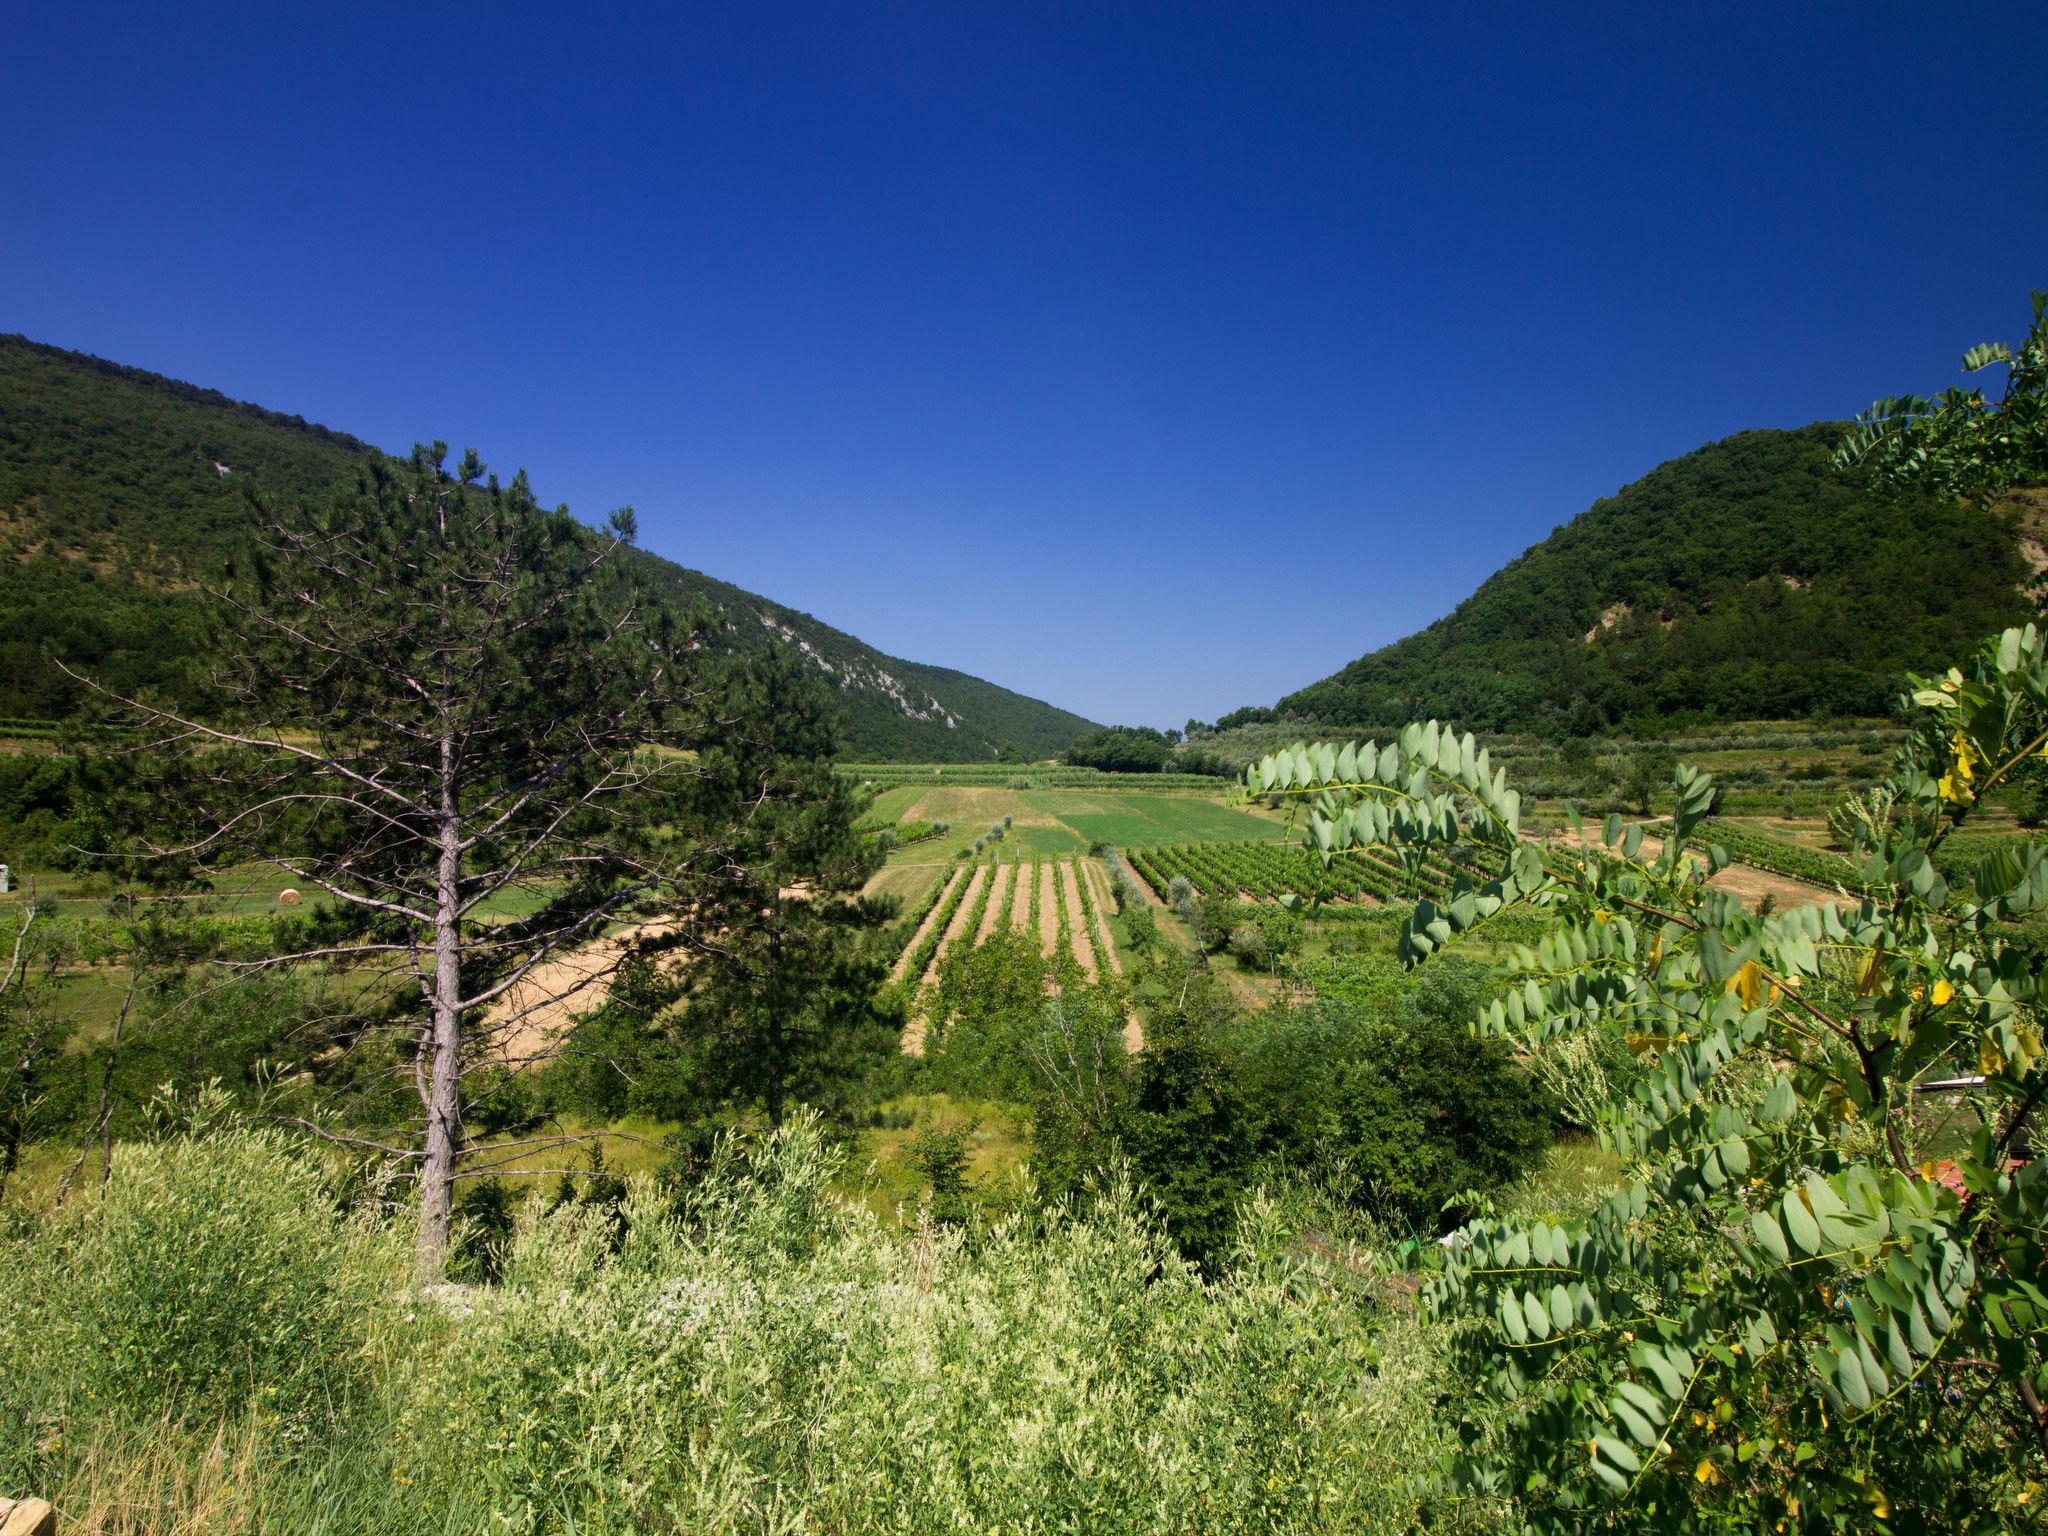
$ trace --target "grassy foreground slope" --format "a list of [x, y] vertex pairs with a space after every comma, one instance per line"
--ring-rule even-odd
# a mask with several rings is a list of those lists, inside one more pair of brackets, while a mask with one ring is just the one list
[[[165, 377], [0, 334], [0, 716], [57, 720], [78, 708], [78, 690], [47, 659], [53, 654], [121, 689], [187, 686], [185, 666], [202, 649], [204, 626], [198, 587], [234, 557], [244, 524], [243, 485], [253, 478], [271, 496], [321, 498], [349, 486], [375, 448], [353, 437]], [[734, 647], [798, 646], [833, 687], [845, 716], [844, 746], [856, 756], [961, 762], [987, 761], [1006, 744], [1033, 758], [1052, 755], [1092, 724], [1081, 717], [958, 672], [893, 658], [809, 616], [649, 553], [636, 556], [655, 589], [723, 611]]]
[[1439, 716], [1474, 730], [1590, 730], [1625, 722], [1642, 731], [1676, 719], [1883, 714], [1904, 670], [1943, 667], [1982, 636], [2032, 615], [2023, 517], [1927, 496], [1890, 501], [1829, 469], [1839, 426], [1820, 423], [1797, 431], [1747, 431], [1668, 462], [1558, 529], [1491, 577], [1449, 616], [1280, 701], [1279, 711], [1335, 727], [1380, 726]]

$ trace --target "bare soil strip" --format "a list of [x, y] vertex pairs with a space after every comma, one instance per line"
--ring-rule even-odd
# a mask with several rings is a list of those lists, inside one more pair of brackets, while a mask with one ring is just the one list
[[977, 945], [987, 940], [995, 930], [1000, 912], [1005, 890], [1010, 882], [1012, 874], [1012, 866], [1003, 864], [996, 866], [987, 906], [975, 940]]
[[1038, 924], [1043, 956], [1049, 958], [1055, 953], [1061, 921], [1056, 882], [1056, 865], [1052, 863], [1041, 864], [1037, 902]]
[[[954, 943], [960, 940], [986, 872], [986, 866], [977, 866], [970, 877], [962, 898], [949, 923], [945, 934], [932, 957], [932, 975]], [[935, 990], [935, 983], [928, 978], [911, 1006], [901, 1038], [900, 1048], [904, 1054], [922, 1056], [927, 1022], [925, 1011]]]
[[[1090, 880], [1090, 889], [1094, 897], [1095, 919], [1100, 952], [1113, 974], [1123, 976], [1123, 968], [1109, 925], [1114, 899], [1110, 873], [1106, 866], [1091, 859], [1082, 863], [1083, 877]], [[1142, 1023], [1135, 1008], [1127, 1009], [1123, 1038], [1126, 1052], [1135, 1053], [1143, 1050], [1145, 1041]]]
[[932, 964], [934, 971], [964, 934], [968, 921], [987, 872], [987, 866], [978, 865], [974, 868], [967, 887], [942, 939], [933, 956]]
[[1065, 861], [1060, 866], [1072, 946], [1076, 961], [1087, 980], [1092, 983], [1099, 977], [1094, 938], [1089, 925], [1083, 919], [1084, 910], [1078, 885], [1076, 865], [1074, 861]]
[[1037, 866], [1020, 864], [1017, 869], [1016, 878], [1017, 889], [1014, 897], [1011, 918], [1011, 931], [1019, 936], [1030, 933], [1032, 914], [1032, 891], [1036, 884]]
[[897, 960], [892, 968], [891, 981], [901, 981], [911, 956], [922, 942], [944, 906], [945, 893], [963, 874], [956, 870], [945, 882], [940, 894]]
[[1095, 919], [1095, 938], [1098, 951], [1112, 973], [1122, 975], [1123, 969], [1108, 926], [1114, 901], [1107, 872], [1097, 861], [1091, 859], [1083, 862], [1082, 873], [1088, 881], [1093, 900]]
[[[1767, 897], [1772, 898], [1778, 908], [1812, 905], [1843, 904], [1844, 898], [1836, 891], [1735, 861], [1707, 881], [1710, 887], [1732, 894], [1754, 909]], [[1662, 838], [1646, 835], [1641, 842], [1638, 858], [1644, 860], [1654, 859], [1662, 853]], [[1599, 847], [1598, 831], [1590, 825], [1585, 835], [1588, 843]], [[1568, 844], [1572, 840], [1569, 828], [1560, 830], [1560, 839]], [[1712, 842], [1711, 832], [1701, 842]]]
[[612, 977], [637, 937], [665, 933], [671, 925], [662, 921], [635, 926], [558, 955], [535, 966], [491, 1005], [481, 1032], [483, 1052], [512, 1070], [523, 1069], [546, 1059], [578, 1015], [595, 1010], [606, 1002]]

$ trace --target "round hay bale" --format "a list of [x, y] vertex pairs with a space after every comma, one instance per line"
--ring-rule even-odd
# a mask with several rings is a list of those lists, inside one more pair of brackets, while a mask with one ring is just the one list
[[291, 888], [287, 888], [280, 891], [277, 898], [278, 905], [282, 907], [294, 907], [300, 904], [301, 896], [298, 890]]

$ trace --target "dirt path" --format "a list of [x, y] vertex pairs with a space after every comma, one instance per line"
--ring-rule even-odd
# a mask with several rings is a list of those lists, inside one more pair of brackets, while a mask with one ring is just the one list
[[[1844, 899], [1836, 891], [1735, 861], [1706, 882], [1709, 887], [1735, 895], [1753, 909], [1768, 896], [1778, 908], [1825, 904], [1840, 904]], [[1646, 835], [1641, 842], [1638, 857], [1643, 860], [1654, 859], [1662, 852], [1662, 838]], [[1599, 843], [1598, 831], [1588, 826], [1587, 841], [1595, 845]], [[1571, 835], [1568, 828], [1559, 831], [1560, 841], [1570, 843]], [[1711, 842], [1711, 832], [1705, 840]]]
[[610, 979], [638, 937], [666, 932], [670, 924], [663, 922], [640, 925], [571, 950], [537, 965], [490, 1006], [476, 1043], [485, 1056], [516, 1071], [544, 1060], [578, 1015], [600, 1008], [608, 999]]
[[[927, 977], [935, 975], [942, 960], [964, 932], [979, 889], [986, 875], [987, 866], [976, 866], [968, 880], [968, 884], [941, 940], [932, 957], [932, 968]], [[926, 1010], [930, 1006], [936, 983], [927, 978], [912, 1002], [901, 1038], [900, 1049], [906, 1055], [923, 1055], [927, 1023]]]
[[[1095, 933], [1099, 953], [1113, 974], [1120, 977], [1125, 973], [1109, 925], [1114, 899], [1109, 872], [1103, 864], [1091, 859], [1082, 862], [1082, 877], [1090, 882], [1089, 888], [1094, 898]], [[1123, 1036], [1126, 1052], [1134, 1054], [1143, 1050], [1145, 1038], [1142, 1024], [1136, 1009], [1127, 1009]]]
[[923, 941], [944, 905], [946, 892], [963, 876], [957, 870], [947, 878], [942, 886], [940, 895], [917, 929], [892, 968], [891, 981], [901, 981], [911, 956]]
[[986, 909], [975, 939], [977, 945], [989, 938], [996, 929], [1005, 891], [1011, 882], [1012, 865], [1002, 864], [996, 866]]
[[1058, 903], [1055, 863], [1041, 865], [1036, 908], [1042, 955], [1049, 958], [1055, 953], [1061, 920]]
[[1088, 881], [1093, 900], [1095, 916], [1095, 936], [1098, 951], [1112, 973], [1122, 975], [1123, 969], [1108, 924], [1114, 900], [1108, 875], [1104, 867], [1092, 859], [1083, 862], [1083, 875]]
[[1076, 961], [1087, 980], [1092, 983], [1099, 977], [1094, 938], [1088, 923], [1083, 920], [1084, 909], [1078, 884], [1075, 861], [1065, 861], [1060, 866], [1071, 941]]
[[1037, 866], [1020, 864], [1017, 869], [1015, 882], [1016, 886], [1011, 915], [1011, 932], [1020, 936], [1028, 934], [1031, 926], [1032, 904], [1032, 892], [1036, 884]]
[[933, 957], [933, 970], [937, 967], [964, 934], [980, 889], [987, 875], [987, 866], [976, 866], [959, 904]]

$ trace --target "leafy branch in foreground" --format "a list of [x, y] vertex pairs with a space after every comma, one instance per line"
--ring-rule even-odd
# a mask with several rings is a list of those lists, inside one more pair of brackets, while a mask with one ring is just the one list
[[[1729, 861], [1724, 847], [1691, 852], [1715, 797], [1707, 774], [1676, 769], [1676, 815], [1651, 858], [1641, 828], [1618, 819], [1542, 845], [1522, 835], [1517, 795], [1474, 743], [1431, 722], [1382, 745], [1294, 746], [1249, 768], [1246, 793], [1294, 801], [1305, 813], [1305, 842], [1327, 868], [1383, 848], [1409, 859], [1451, 853], [1493, 871], [1417, 907], [1400, 940], [1404, 963], [1422, 964], [1510, 907], [1535, 906], [1554, 921], [1542, 943], [1509, 949], [1508, 984], [1474, 1027], [1537, 1054], [1594, 1032], [1620, 1037], [1647, 1065], [1642, 1080], [1601, 1115], [1601, 1136], [1625, 1166], [1623, 1185], [1586, 1221], [1480, 1220], [1447, 1241], [1424, 1293], [1433, 1311], [1457, 1322], [1463, 1371], [1480, 1393], [1457, 1472], [1472, 1492], [1517, 1503], [1530, 1529], [1558, 1531], [1654, 1523], [1659, 1528], [1990, 1528], [2022, 1517], [2048, 1448], [2048, 1297], [2042, 1291], [2048, 1176], [2025, 1152], [2048, 1085], [2042, 1049], [2043, 961], [2007, 939], [2013, 923], [2048, 910], [2048, 847], [2002, 850], [1951, 888], [1932, 856], [1992, 788], [2048, 746], [2048, 646], [2032, 627], [2005, 632], [1944, 678], [1915, 685], [1919, 730], [1889, 782], [1900, 813], [1860, 835], [1850, 857], [1861, 899], [1760, 914], [1703, 882]], [[1938, 1082], [1968, 1093], [1976, 1130], [1941, 1146], [1914, 1101]]]
[[1950, 388], [1934, 399], [1906, 395], [1880, 400], [1858, 418], [1833, 458], [1837, 469], [1861, 469], [1880, 485], [1896, 489], [1920, 483], [1965, 496], [2048, 482], [2048, 291], [2032, 293], [2033, 323], [2027, 338], [2016, 347], [2001, 343], [1979, 344], [1963, 355], [1962, 368], [1972, 374], [2002, 365], [2008, 369], [2005, 388], [2000, 399], [1989, 401], [1981, 389]]

